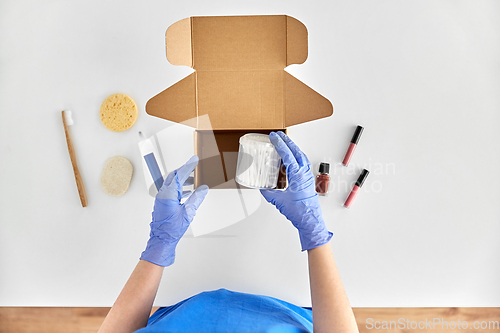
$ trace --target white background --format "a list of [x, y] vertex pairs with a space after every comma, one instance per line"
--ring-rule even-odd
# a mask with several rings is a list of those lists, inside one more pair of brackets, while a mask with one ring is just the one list
[[[167, 27], [182, 18], [199, 15], [288, 14], [306, 24], [309, 34], [309, 56], [305, 64], [289, 66], [288, 71], [333, 102], [336, 111], [332, 117], [292, 127], [289, 133], [316, 166], [323, 160], [332, 163], [333, 192], [321, 201], [327, 226], [335, 235], [331, 244], [352, 306], [500, 306], [500, 241], [499, 169], [500, 111], [500, 3], [495, 1], [229, 1], [2, 1], [0, 10], [0, 305], [49, 306], [111, 306], [147, 244], [152, 200], [145, 188], [137, 145], [139, 129], [151, 134], [165, 128], [169, 122], [148, 116], [143, 109], [147, 100], [192, 72], [190, 68], [173, 66], [166, 61], [164, 41]], [[256, 212], [237, 224], [203, 237], [182, 239], [178, 247], [176, 264], [166, 269], [156, 304], [168, 305], [202, 291], [220, 288], [270, 295], [304, 306], [309, 305], [307, 254], [301, 253], [296, 229], [263, 199]], [[140, 111], [137, 123], [127, 132], [112, 133], [99, 122], [99, 106], [109, 94], [123, 92], [135, 99]], [[129, 191], [123, 197], [108, 197], [100, 188], [100, 175], [107, 159], [118, 154], [131, 160], [136, 170]], [[75, 124], [70, 128], [90, 205], [81, 208], [64, 138], [60, 110], [73, 109]], [[362, 167], [372, 171], [351, 210], [341, 206]], [[366, 127], [349, 169], [339, 165], [357, 123]], [[206, 217], [211, 208], [208, 204], [199, 211]]]

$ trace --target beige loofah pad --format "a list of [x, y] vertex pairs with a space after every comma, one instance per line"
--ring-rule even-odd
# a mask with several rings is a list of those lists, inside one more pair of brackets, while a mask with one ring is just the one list
[[101, 186], [105, 193], [114, 196], [118, 196], [122, 195], [127, 192], [130, 184], [133, 173], [133, 166], [131, 162], [127, 159], [121, 156], [116, 156], [109, 159], [106, 163], [103, 170], [101, 180]]

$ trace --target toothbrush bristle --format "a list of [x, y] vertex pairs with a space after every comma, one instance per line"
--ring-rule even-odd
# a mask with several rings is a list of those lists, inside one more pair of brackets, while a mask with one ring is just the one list
[[70, 111], [66, 111], [64, 112], [67, 126], [69, 126], [73, 125], [74, 122], [72, 116], [72, 112]]

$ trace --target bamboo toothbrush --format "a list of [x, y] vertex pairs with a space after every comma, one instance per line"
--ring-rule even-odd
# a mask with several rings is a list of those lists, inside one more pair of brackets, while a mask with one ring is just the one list
[[71, 139], [70, 139], [68, 126], [70, 126], [74, 123], [72, 118], [71, 111], [62, 111], [62, 117], [65, 133], [68, 149], [71, 161], [78, 190], [82, 206], [83, 207], [87, 207], [87, 199], [85, 190], [81, 176], [77, 165], [75, 151]]

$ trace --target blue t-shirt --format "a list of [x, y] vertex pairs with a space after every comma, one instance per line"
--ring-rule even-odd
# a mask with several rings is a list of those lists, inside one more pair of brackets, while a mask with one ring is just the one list
[[286, 302], [270, 297], [235, 292], [224, 289], [201, 293], [171, 306], [158, 309], [149, 319], [147, 326], [137, 331], [141, 333], [158, 332], [235, 332], [241, 333], [246, 332], [313, 332], [312, 313], [311, 308], [302, 308]]

